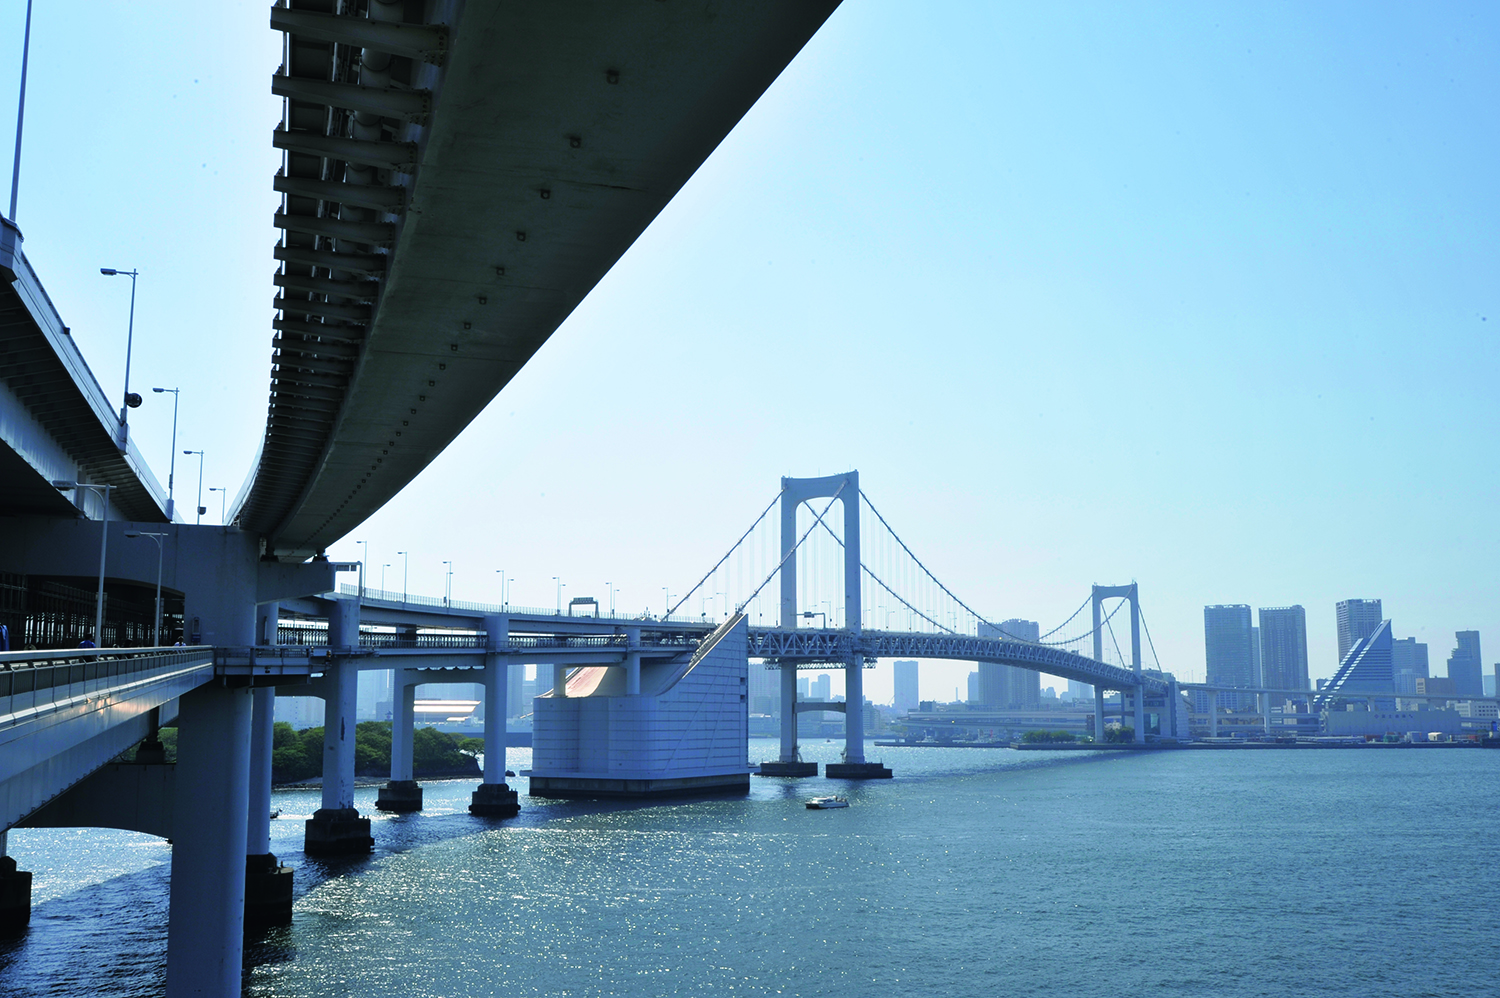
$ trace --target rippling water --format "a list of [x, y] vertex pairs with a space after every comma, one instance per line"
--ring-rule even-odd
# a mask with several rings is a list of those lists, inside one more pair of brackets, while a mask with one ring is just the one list
[[[359, 792], [357, 806], [375, 817], [376, 854], [367, 860], [327, 865], [301, 857], [301, 820], [319, 804], [316, 792], [277, 792], [273, 849], [299, 869], [296, 921], [247, 949], [247, 996], [375, 995], [951, 995], [1025, 993], [1072, 995], [1438, 995], [1495, 993], [1500, 970], [1490, 918], [1500, 843], [1494, 831], [1500, 752], [1472, 750], [1178, 752], [1124, 755], [872, 748], [898, 772], [896, 780], [848, 785], [849, 810], [808, 812], [800, 801], [837, 783], [756, 779], [750, 797], [644, 807], [525, 800], [521, 818], [493, 826], [466, 815], [470, 782], [429, 783], [424, 814], [389, 818], [373, 811], [374, 790]], [[26, 939], [0, 948], [0, 994], [87, 996], [158, 994], [163, 975], [169, 847], [149, 837], [97, 830], [52, 832], [12, 831], [11, 851], [36, 877], [33, 924]], [[836, 758], [837, 745], [816, 743], [804, 755]], [[750, 754], [770, 758], [775, 747], [763, 741]]]

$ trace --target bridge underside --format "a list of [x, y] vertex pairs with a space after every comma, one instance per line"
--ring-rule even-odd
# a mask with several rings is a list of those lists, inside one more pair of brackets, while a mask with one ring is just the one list
[[289, 13], [273, 12], [273, 22], [289, 31], [288, 64], [275, 89], [288, 98], [288, 125], [276, 140], [287, 152], [286, 176], [276, 182], [287, 198], [278, 222], [285, 230], [270, 413], [261, 455], [234, 514], [243, 526], [269, 537], [271, 553], [295, 560], [319, 551], [367, 518], [432, 461], [508, 382], [630, 246], [837, 6], [834, 2], [502, 4], [451, 4], [446, 35], [411, 24], [410, 57], [398, 53], [383, 76], [359, 69], [362, 17], [316, 17], [328, 5], [299, 0]]

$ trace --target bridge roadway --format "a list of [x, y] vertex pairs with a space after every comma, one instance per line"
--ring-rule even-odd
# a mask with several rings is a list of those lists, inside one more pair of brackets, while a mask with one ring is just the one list
[[267, 539], [269, 555], [296, 560], [317, 553], [364, 521], [432, 461], [526, 363], [672, 198], [833, 11], [837, 0], [679, 3], [409, 3], [375, 0], [339, 5], [355, 15], [332, 15], [332, 0], [292, 0], [271, 10], [271, 26], [286, 36], [286, 61], [271, 82], [287, 111], [272, 140], [286, 160], [273, 185], [284, 201], [274, 220], [281, 232], [269, 412], [261, 449], [231, 518]]

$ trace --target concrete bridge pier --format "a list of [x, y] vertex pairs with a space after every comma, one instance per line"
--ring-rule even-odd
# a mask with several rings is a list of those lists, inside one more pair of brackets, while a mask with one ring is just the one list
[[29, 926], [32, 873], [18, 869], [16, 861], [7, 854], [6, 841], [7, 833], [0, 831], [0, 936], [12, 936], [24, 933]]
[[423, 810], [423, 790], [413, 777], [414, 702], [418, 677], [412, 670], [398, 669], [393, 671], [393, 713], [390, 781], [379, 789], [375, 806], [380, 810], [397, 813], [408, 813]]
[[1094, 688], [1095, 700], [1095, 729], [1094, 734], [1096, 742], [1103, 743], [1106, 739], [1105, 700], [1105, 692], [1102, 686], [1096, 684]]
[[484, 621], [487, 638], [487, 653], [484, 671], [484, 749], [483, 782], [473, 793], [469, 810], [475, 816], [505, 818], [516, 816], [520, 809], [517, 792], [506, 784], [506, 720], [508, 712], [508, 667], [504, 657], [508, 649], [508, 618], [501, 616], [487, 616]]
[[174, 811], [167, 956], [166, 995], [170, 998], [205, 995], [237, 996], [241, 990], [248, 816], [250, 733], [252, 706], [250, 690], [204, 685], [181, 696], [179, 711], [179, 754], [175, 772], [177, 805]]
[[847, 779], [879, 779], [892, 777], [892, 771], [879, 762], [867, 762], [864, 758], [864, 699], [862, 687], [863, 667], [863, 655], [854, 655], [845, 666], [846, 684], [845, 709], [846, 741], [843, 761], [839, 763], [828, 763], [825, 767], [825, 775], [830, 778]]
[[304, 852], [314, 857], [367, 854], [374, 848], [369, 819], [360, 816], [353, 805], [356, 694], [358, 674], [355, 661], [346, 654], [358, 650], [359, 604], [354, 600], [339, 599], [330, 614], [328, 632], [329, 661], [324, 673], [325, 709], [322, 805], [306, 823]]
[[249, 757], [245, 900], [245, 928], [249, 930], [291, 923], [293, 902], [293, 871], [291, 867], [281, 865], [270, 849], [269, 831], [274, 729], [274, 687], [266, 686], [252, 689], [251, 729]]
[[816, 776], [818, 771], [817, 762], [801, 762], [797, 738], [797, 671], [794, 664], [783, 663], [780, 670], [780, 751], [778, 760], [761, 762], [757, 775], [795, 777]]

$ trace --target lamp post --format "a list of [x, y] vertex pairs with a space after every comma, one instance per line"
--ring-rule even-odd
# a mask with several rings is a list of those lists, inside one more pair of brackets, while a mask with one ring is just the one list
[[23, 55], [19, 96], [15, 148], [11, 189], [9, 220], [14, 223], [16, 216], [24, 115], [27, 74], [29, 59], [29, 38], [31, 22], [32, 2], [28, 0], [23, 45]]
[[162, 612], [161, 587], [162, 568], [164, 552], [164, 538], [168, 535], [160, 532], [126, 531], [124, 536], [130, 538], [149, 537], [155, 542], [159, 550], [155, 600], [155, 607], [153, 631], [153, 647], [162, 647], [160, 640], [160, 627]]
[[102, 493], [103, 501], [103, 515], [101, 521], [101, 540], [99, 578], [96, 602], [96, 624], [94, 634], [95, 646], [98, 647], [103, 638], [102, 632], [104, 617], [104, 586], [107, 543], [107, 526], [109, 518], [109, 498], [113, 485], [99, 485], [63, 480], [54, 480], [51, 484], [60, 490], [88, 489], [97, 493]]
[[385, 569], [390, 568], [390, 563], [384, 563], [382, 567], [381, 587], [382, 599], [385, 595]]
[[119, 445], [122, 450], [126, 448], [128, 441], [127, 416], [128, 409], [141, 406], [141, 396], [130, 393], [129, 382], [133, 337], [133, 315], [138, 271], [133, 269], [128, 271], [112, 268], [101, 268], [100, 273], [106, 276], [130, 276], [132, 284], [127, 335], [127, 348], [125, 368], [124, 389], [120, 414], [120, 438]]
[[365, 565], [368, 558], [368, 542], [361, 540], [354, 542], [358, 545], [363, 545], [364, 549], [364, 556], [359, 563], [358, 590], [358, 597], [362, 605], [365, 597]]
[[209, 487], [208, 491], [212, 493], [216, 491], [221, 493], [221, 524], [226, 525], [227, 511], [227, 488], [223, 487]]
[[445, 606], [451, 607], [451, 592], [452, 562], [445, 559], [442, 563], [447, 567], [445, 581]]
[[407, 585], [409, 562], [409, 552], [402, 551], [398, 551], [397, 554], [403, 556], [403, 606], [408, 602], [408, 592]]
[[556, 576], [551, 578], [557, 583], [556, 615], [560, 616], [561, 612], [561, 590], [564, 586], [559, 577]]
[[502, 575], [502, 588], [501, 592], [502, 598], [502, 610], [504, 610], [506, 605], [506, 570], [502, 569], [496, 570], [496, 573]]
[[174, 489], [177, 419], [180, 388], [165, 388], [155, 387], [151, 390], [155, 393], [172, 393], [174, 397], [174, 408], [171, 451], [169, 466], [169, 492], [166, 512], [169, 522], [174, 518]]
[[200, 450], [183, 450], [184, 455], [192, 455], [196, 454], [200, 459], [200, 468], [198, 482], [198, 497], [196, 510], [197, 516], [196, 523], [201, 525], [201, 518], [206, 509], [202, 504], [204, 451]]
[[614, 592], [611, 581], [607, 581], [606, 583], [608, 594], [611, 618], [615, 617], [615, 605]]

